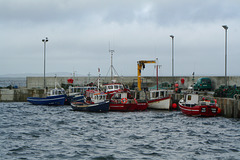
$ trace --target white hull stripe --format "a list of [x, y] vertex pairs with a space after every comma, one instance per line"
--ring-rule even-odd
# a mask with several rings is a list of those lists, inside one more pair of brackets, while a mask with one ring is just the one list
[[199, 112], [199, 110], [187, 109], [180, 106], [179, 105], [180, 109], [188, 111], [192, 111]]

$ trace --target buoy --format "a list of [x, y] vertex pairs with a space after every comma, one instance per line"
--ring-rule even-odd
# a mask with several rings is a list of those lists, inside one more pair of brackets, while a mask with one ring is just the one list
[[182, 85], [183, 84], [184, 84], [185, 81], [183, 77], [181, 80]]
[[217, 101], [218, 100], [214, 99], [214, 102], [217, 103]]
[[221, 109], [219, 108], [218, 107], [217, 113], [220, 114], [221, 113]]
[[172, 106], [173, 109], [176, 109], [177, 108], [177, 104], [175, 103], [173, 103]]

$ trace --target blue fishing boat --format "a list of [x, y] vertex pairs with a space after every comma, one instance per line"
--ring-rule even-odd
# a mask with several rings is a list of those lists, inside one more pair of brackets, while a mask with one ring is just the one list
[[66, 97], [65, 95], [57, 95], [53, 96], [48, 96], [44, 98], [34, 97], [29, 97], [28, 96], [27, 101], [34, 105], [64, 105], [64, 104]]
[[61, 86], [59, 84], [55, 82], [55, 88], [50, 90], [50, 92], [48, 92], [47, 97], [42, 98], [40, 97], [29, 97], [28, 96], [27, 101], [33, 104], [34, 105], [64, 105], [66, 103], [66, 99], [67, 97], [64, 89], [62, 88], [57, 88], [57, 85]]
[[89, 100], [82, 102], [73, 102], [72, 101], [71, 106], [74, 111], [79, 111], [96, 112], [108, 112], [109, 110], [109, 103], [110, 103], [107, 99], [106, 101], [107, 95], [108, 94], [102, 93], [95, 93], [92, 98], [88, 97], [92, 100], [87, 99]]
[[74, 111], [80, 111], [95, 112], [108, 112], [109, 110], [109, 101], [105, 101], [103, 102], [95, 103], [91, 104], [79, 102], [75, 102], [71, 103], [71, 106]]

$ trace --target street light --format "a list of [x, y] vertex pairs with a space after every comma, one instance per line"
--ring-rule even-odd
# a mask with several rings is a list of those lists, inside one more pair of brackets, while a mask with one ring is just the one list
[[172, 38], [172, 78], [174, 75], [174, 36], [172, 35], [169, 36]]
[[44, 44], [44, 89], [46, 89], [46, 82], [45, 77], [46, 63], [46, 42], [48, 42], [48, 38], [47, 37], [44, 39], [42, 39], [42, 41]]
[[225, 30], [225, 86], [227, 86], [227, 32], [228, 26], [226, 25], [222, 25], [222, 26]]

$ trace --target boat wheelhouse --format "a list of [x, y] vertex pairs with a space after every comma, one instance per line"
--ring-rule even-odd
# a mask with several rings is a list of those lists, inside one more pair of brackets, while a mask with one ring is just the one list
[[89, 90], [97, 90], [97, 87], [95, 86], [82, 86], [84, 87], [76, 86], [72, 87], [74, 86], [70, 86], [69, 89], [69, 95], [74, 95], [78, 94], [85, 95], [86, 91]]
[[110, 84], [105, 84], [103, 85], [105, 92], [111, 92], [123, 90], [124, 88], [123, 84], [119, 83], [112, 83]]
[[171, 97], [172, 96], [168, 95], [168, 91], [164, 89], [159, 89], [161, 90], [150, 90], [150, 93], [148, 101], [149, 107], [147, 108], [156, 109], [164, 109], [168, 110], [170, 109], [170, 105]]
[[98, 92], [99, 93], [94, 93], [92, 98], [90, 99], [88, 99], [84, 102], [72, 102], [71, 105], [73, 110], [76, 111], [80, 111], [97, 112], [105, 112], [109, 111], [109, 100], [107, 100], [107, 95], [106, 93]]

